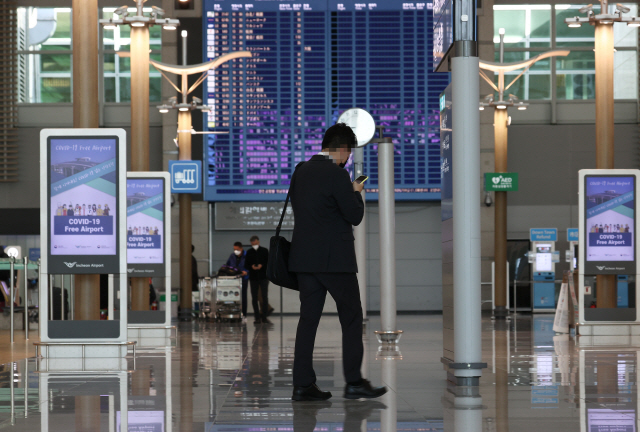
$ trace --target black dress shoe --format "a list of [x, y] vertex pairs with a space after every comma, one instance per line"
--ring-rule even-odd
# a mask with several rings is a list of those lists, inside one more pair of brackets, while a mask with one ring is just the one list
[[274, 309], [273, 307], [269, 306], [268, 310], [266, 314], [266, 317], [270, 316], [273, 313]]
[[264, 324], [272, 324], [272, 322], [266, 318], [263, 318], [261, 322]]
[[370, 400], [346, 400], [344, 402], [345, 414], [353, 419], [366, 419], [371, 416], [373, 410], [382, 410], [388, 408], [385, 404], [381, 402]]
[[254, 324], [261, 324], [262, 322], [262, 320], [260, 319], [256, 319], [255, 321], [254, 319]]
[[347, 384], [344, 391], [344, 399], [353, 399], [366, 398], [370, 399], [379, 397], [383, 395], [387, 392], [387, 388], [383, 386], [381, 387], [372, 387], [370, 382], [366, 379], [362, 379], [362, 381], [359, 385], [355, 385]]
[[321, 401], [326, 400], [332, 397], [332, 394], [329, 392], [321, 391], [315, 383], [307, 387], [294, 387], [292, 398], [292, 400], [297, 401]]

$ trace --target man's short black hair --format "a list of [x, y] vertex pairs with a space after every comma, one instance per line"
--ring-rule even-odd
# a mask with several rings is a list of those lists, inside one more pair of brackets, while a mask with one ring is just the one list
[[326, 130], [323, 138], [322, 145], [322, 150], [329, 149], [345, 148], [350, 150], [357, 146], [357, 139], [355, 134], [351, 128], [344, 123], [337, 123]]
[[242, 243], [238, 241], [239, 242], [235, 242], [234, 245], [235, 246], [242, 248], [243, 246], [243, 244]]
[[250, 238], [250, 242], [257, 241], [259, 241], [259, 237], [255, 235]]

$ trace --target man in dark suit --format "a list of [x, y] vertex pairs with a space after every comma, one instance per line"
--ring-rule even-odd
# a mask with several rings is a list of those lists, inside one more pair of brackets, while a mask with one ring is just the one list
[[296, 337], [293, 373], [294, 390], [292, 399], [298, 401], [325, 400], [331, 397], [331, 393], [322, 391], [318, 388], [312, 362], [315, 339], [327, 292], [336, 300], [342, 332], [343, 366], [346, 385], [344, 395], [347, 399], [373, 398], [383, 395], [387, 389], [383, 387], [373, 388], [369, 381], [362, 378], [360, 371], [363, 357], [362, 326], [363, 316], [357, 278], [357, 267], [352, 226], [361, 223], [364, 213], [364, 205], [361, 194], [362, 184], [352, 183], [348, 172], [343, 168], [357, 142], [355, 135], [349, 126], [341, 123], [329, 128], [324, 135], [321, 152], [299, 167], [292, 178], [290, 197], [295, 219], [289, 261], [289, 270], [297, 274], [300, 293], [300, 317]]
[[233, 246], [234, 252], [227, 260], [226, 265], [242, 271], [242, 290], [241, 294], [242, 308], [242, 318], [243, 322], [246, 322], [247, 310], [247, 302], [248, 280], [249, 280], [248, 273], [245, 266], [246, 253], [243, 249], [243, 246], [241, 242], [235, 242]]
[[[246, 252], [245, 265], [249, 272], [249, 281], [251, 288], [252, 301], [255, 317], [254, 324], [258, 324], [263, 323], [268, 324], [272, 323], [267, 318], [270, 312], [268, 301], [268, 290], [269, 282], [266, 273], [268, 258], [268, 249], [264, 248], [259, 245], [259, 238], [253, 235], [250, 240], [252, 248]], [[259, 296], [261, 301], [259, 306]]]

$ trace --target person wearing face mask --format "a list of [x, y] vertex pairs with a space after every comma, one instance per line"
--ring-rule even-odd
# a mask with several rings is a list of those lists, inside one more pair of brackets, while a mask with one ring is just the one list
[[247, 310], [247, 293], [249, 277], [245, 266], [246, 254], [244, 250], [241, 242], [235, 242], [233, 246], [234, 251], [227, 260], [226, 265], [237, 269], [242, 271], [242, 310], [243, 322], [246, 322]]
[[269, 282], [266, 273], [268, 258], [268, 249], [260, 246], [260, 242], [258, 236], [253, 235], [250, 240], [252, 247], [246, 254], [246, 266], [249, 271], [249, 276], [252, 298], [252, 305], [254, 310], [255, 318], [254, 324], [258, 324], [263, 323], [268, 324], [272, 323], [267, 318], [274, 309], [268, 304], [268, 288]]
[[296, 169], [292, 179], [289, 193], [295, 220], [288, 265], [290, 271], [297, 274], [300, 302], [300, 315], [296, 336], [293, 371], [293, 401], [314, 401], [330, 399], [331, 392], [321, 390], [316, 384], [316, 377], [313, 367], [313, 352], [317, 330], [328, 291], [336, 302], [342, 332], [342, 347], [343, 371], [346, 383], [344, 394], [345, 399], [376, 398], [386, 393], [386, 387], [373, 387], [361, 374], [363, 351], [363, 317], [357, 275], [357, 267], [353, 231], [353, 226], [361, 223], [364, 213], [364, 204], [361, 194], [364, 184], [351, 181], [348, 171], [343, 169], [357, 143], [356, 135], [348, 125], [340, 123], [328, 128], [323, 138], [321, 151]]

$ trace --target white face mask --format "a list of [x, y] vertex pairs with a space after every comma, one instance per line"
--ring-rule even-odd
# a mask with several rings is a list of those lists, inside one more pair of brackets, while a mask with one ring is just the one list
[[234, 250], [235, 255], [239, 256], [240, 255], [242, 254], [242, 251], [236, 250]]
[[252, 247], [255, 248], [253, 249], [257, 251], [259, 247], [259, 245], [252, 245]]

